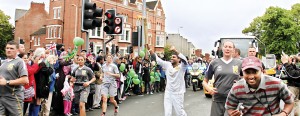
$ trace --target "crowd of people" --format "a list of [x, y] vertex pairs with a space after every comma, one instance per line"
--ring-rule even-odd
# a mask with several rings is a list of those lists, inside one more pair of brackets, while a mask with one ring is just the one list
[[[204, 79], [202, 83], [204, 87], [213, 97], [211, 108], [211, 116], [219, 116], [228, 115], [232, 116], [249, 115], [289, 115], [294, 108], [295, 115], [299, 115], [299, 83], [300, 71], [297, 65], [300, 60], [300, 55], [290, 57], [283, 55], [281, 59], [285, 73], [288, 77], [288, 84], [283, 83], [280, 79], [264, 75], [264, 65], [256, 56], [255, 48], [248, 48], [248, 57], [242, 59], [239, 55], [240, 51], [236, 49], [233, 42], [228, 41], [223, 43], [223, 58], [202, 60], [198, 59], [189, 60], [172, 46], [170, 49], [173, 53], [169, 62], [157, 55], [150, 49], [149, 45], [145, 45], [145, 56], [137, 56], [135, 57], [131, 54], [124, 56], [117, 54], [104, 54], [100, 51], [96, 54], [82, 50], [73, 57], [70, 51], [65, 49], [63, 44], [57, 44], [55, 49], [39, 48], [25, 53], [24, 45], [11, 41], [6, 44], [6, 55], [7, 59], [1, 61], [0, 72], [0, 115], [25, 115], [27, 112], [29, 116], [47, 116], [51, 114], [56, 116], [63, 115], [68, 116], [78, 114], [85, 116], [87, 111], [91, 111], [101, 108], [102, 112], [100, 116], [111, 115], [107, 110], [107, 105], [110, 104], [114, 106], [114, 115], [119, 113], [119, 104], [132, 94], [141, 96], [154, 93], [164, 92], [164, 108], [165, 116], [172, 116], [173, 107], [177, 116], [187, 116], [183, 105], [185, 92], [189, 81], [186, 76], [188, 67], [194, 62], [199, 62], [204, 63], [207, 67]], [[279, 109], [279, 101], [282, 100], [285, 104], [283, 109]], [[213, 86], [208, 85], [208, 81], [214, 78]], [[131, 76], [133, 71], [137, 76]]]
[[[6, 80], [5, 82], [6, 94], [11, 94], [10, 90], [16, 91], [16, 93], [19, 93], [16, 98], [20, 106], [13, 108], [22, 108], [22, 111], [12, 109], [5, 107], [5, 114], [12, 115], [25, 115], [26, 113], [30, 116], [46, 115], [69, 115], [76, 114], [85, 115], [85, 111], [92, 111], [95, 109], [102, 109], [102, 114], [105, 116], [108, 102], [116, 107], [114, 113], [118, 113], [119, 108], [118, 104], [125, 100], [127, 96], [131, 96], [131, 94], [142, 96], [148, 94], [153, 94], [165, 91], [166, 83], [166, 77], [165, 72], [166, 68], [151, 61], [150, 54], [146, 54], [144, 58], [138, 56], [134, 58], [132, 55], [122, 56], [118, 54], [113, 55], [108, 53], [104, 55], [99, 50], [99, 54], [87, 53], [86, 50], [82, 50], [72, 58], [67, 60], [66, 59], [71, 52], [65, 49], [63, 44], [57, 44], [56, 49], [38, 48], [25, 53], [25, 47], [12, 41], [7, 44], [6, 50], [7, 60], [2, 60], [0, 71], [6, 67], [16, 67], [15, 72], [8, 71], [7, 73], [12, 74], [13, 78], [9, 78], [3, 75]], [[141, 82], [137, 84], [135, 83], [128, 77], [129, 73], [133, 68]], [[121, 64], [125, 64], [125, 69], [121, 73], [120, 68]], [[10, 60], [17, 60], [16, 65], [12, 65]], [[15, 82], [14, 79], [22, 81], [23, 82]], [[24, 91], [22, 95], [22, 88], [24, 88]], [[28, 78], [28, 82], [24, 80]]]

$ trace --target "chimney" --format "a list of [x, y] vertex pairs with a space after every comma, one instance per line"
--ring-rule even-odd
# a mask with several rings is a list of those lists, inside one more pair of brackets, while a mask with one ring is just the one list
[[45, 10], [45, 4], [43, 3], [31, 2], [31, 6], [30, 9], [40, 10], [44, 11], [42, 10]]

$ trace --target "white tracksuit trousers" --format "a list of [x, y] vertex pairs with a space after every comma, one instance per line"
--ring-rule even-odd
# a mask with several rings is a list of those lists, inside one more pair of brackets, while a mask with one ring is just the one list
[[164, 104], [165, 116], [172, 116], [172, 110], [173, 106], [176, 114], [176, 116], [187, 116], [186, 111], [185, 113], [183, 105], [184, 99], [184, 93], [180, 94], [174, 94], [167, 92], [165, 92], [164, 97]]

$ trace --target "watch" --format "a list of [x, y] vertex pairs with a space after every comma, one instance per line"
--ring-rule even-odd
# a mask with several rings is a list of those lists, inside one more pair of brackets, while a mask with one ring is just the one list
[[9, 86], [10, 82], [10, 80], [7, 80], [6, 83], [7, 86]]

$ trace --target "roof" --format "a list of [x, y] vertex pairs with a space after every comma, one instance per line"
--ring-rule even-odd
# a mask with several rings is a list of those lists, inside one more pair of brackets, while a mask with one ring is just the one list
[[154, 10], [155, 6], [156, 6], [158, 1], [156, 0], [155, 1], [151, 1], [147, 2], [146, 3], [147, 8]]
[[135, 0], [130, 0], [130, 3], [135, 3], [137, 1]]
[[31, 35], [31, 36], [40, 35], [46, 34], [46, 29], [47, 28], [43, 27], [41, 28], [37, 31], [32, 34]]
[[15, 21], [19, 19], [20, 18], [25, 15], [28, 10], [22, 9], [16, 9], [15, 12]]

